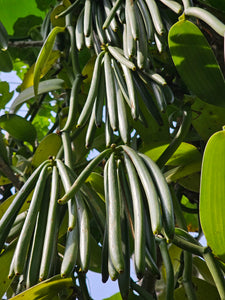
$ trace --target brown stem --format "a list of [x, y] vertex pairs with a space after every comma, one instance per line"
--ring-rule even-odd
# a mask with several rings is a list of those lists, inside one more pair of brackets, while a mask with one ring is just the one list
[[29, 40], [31, 41], [9, 41], [8, 45], [9, 47], [22, 48], [37, 47], [42, 47], [43, 45], [43, 41], [33, 41]]
[[6, 164], [4, 160], [0, 157], [0, 170], [10, 181], [11, 179], [11, 181], [17, 190], [19, 190], [20, 189], [22, 184], [17, 177], [13, 172], [11, 168]]

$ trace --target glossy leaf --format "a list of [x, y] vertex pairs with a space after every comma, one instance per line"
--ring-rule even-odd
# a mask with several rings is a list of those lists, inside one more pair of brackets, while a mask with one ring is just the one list
[[50, 58], [51, 53], [53, 48], [56, 37], [57, 34], [62, 32], [66, 29], [63, 27], [54, 27], [50, 33], [45, 41], [45, 42], [41, 49], [36, 62], [34, 70], [34, 82], [33, 80], [34, 88], [34, 94], [37, 95], [38, 93], [38, 88], [41, 75], [43, 73], [43, 69], [48, 62]]
[[46, 160], [50, 157], [52, 157], [56, 156], [62, 144], [62, 141], [59, 135], [53, 133], [51, 134], [46, 136], [41, 142], [37, 148], [34, 155], [32, 160], [32, 164], [34, 167], [38, 167], [42, 162]]
[[[52, 91], [65, 88], [65, 85], [63, 80], [61, 79], [49, 79], [51, 80], [42, 81], [39, 86], [38, 93], [38, 95], [41, 94]], [[16, 108], [18, 106], [22, 104], [28, 100], [34, 97], [34, 91], [33, 87], [29, 87], [19, 94], [18, 96], [13, 102], [10, 108], [10, 111], [14, 111]]]
[[74, 286], [72, 278], [70, 278], [62, 279], [59, 275], [54, 277], [39, 284], [38, 284], [31, 288], [23, 292], [12, 298], [11, 297], [12, 300], [33, 299], [46, 299], [47, 296], [50, 299], [58, 299], [58, 293], [62, 292], [64, 289], [67, 293], [67, 298], [72, 295]]
[[201, 177], [200, 200], [200, 219], [202, 228], [206, 238], [208, 244], [211, 248], [214, 254], [220, 257], [224, 262], [225, 258], [225, 217], [224, 219], [225, 203], [224, 199], [225, 191], [225, 130], [216, 133], [210, 138], [206, 146], [203, 158], [202, 170]]
[[5, 130], [11, 135], [15, 138], [22, 141], [26, 141], [32, 144], [35, 141], [36, 137], [36, 131], [34, 126], [29, 122], [25, 119], [21, 117], [14, 114], [7, 114], [0, 117], [0, 127]]
[[181, 20], [173, 25], [170, 30], [168, 38], [170, 51], [174, 63], [180, 76], [190, 91], [204, 101], [214, 105], [225, 107], [225, 101], [224, 97], [225, 91], [225, 83], [223, 75], [212, 50], [206, 39], [198, 27], [189, 21]]

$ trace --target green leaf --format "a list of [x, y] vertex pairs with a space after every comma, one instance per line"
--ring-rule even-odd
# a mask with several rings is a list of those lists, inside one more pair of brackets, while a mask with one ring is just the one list
[[15, 0], [9, 0], [11, 1], [0, 0], [1, 14], [1, 21], [4, 25], [9, 35], [13, 35], [13, 26], [16, 20], [20, 17], [24, 17], [31, 14], [42, 17], [42, 19], [45, 15], [45, 13], [41, 11], [37, 8], [35, 0], [28, 0], [30, 1], [24, 0], [19, 0], [21, 1]]
[[93, 188], [99, 195], [103, 200], [104, 198], [104, 189], [103, 176], [95, 172], [92, 172], [88, 178], [87, 178], [86, 182], [89, 182]]
[[206, 39], [197, 26], [190, 22], [182, 19], [171, 27], [168, 38], [171, 55], [178, 72], [184, 82], [190, 91], [202, 100], [208, 103], [219, 106], [225, 107], [224, 95], [225, 93], [225, 83], [223, 75], [212, 50]]
[[36, 16], [32, 14], [32, 15], [27, 16], [22, 18], [18, 18], [14, 24], [13, 29], [14, 27], [14, 36], [19, 37], [25, 37], [29, 36], [30, 32], [34, 26], [40, 25], [42, 22], [43, 21], [41, 17]]
[[4, 51], [0, 50], [0, 71], [5, 72], [11, 72], [13, 68], [12, 60], [10, 55], [8, 51], [9, 50]]
[[[185, 212], [183, 212], [183, 215], [185, 219], [187, 226], [189, 232], [198, 232], [199, 228], [199, 222], [197, 212], [196, 214]], [[183, 196], [182, 195], [181, 203], [185, 206], [189, 208], [197, 209], [197, 205], [195, 204], [190, 203], [189, 199], [187, 197]]]
[[225, 108], [215, 106], [202, 101], [196, 97], [194, 97], [195, 100], [193, 105], [192, 106], [192, 124], [195, 129], [203, 140], [207, 141], [211, 135], [217, 131], [221, 130], [224, 123]]
[[[14, 195], [12, 195], [8, 198], [2, 203], [0, 205], [0, 218], [2, 217], [12, 202], [16, 195], [15, 193]], [[33, 192], [31, 192], [27, 198], [23, 205], [18, 213], [19, 214], [28, 209], [31, 201]]]
[[211, 248], [214, 254], [219, 257], [225, 262], [225, 217], [224, 219], [225, 203], [224, 199], [225, 191], [225, 131], [220, 131], [212, 135], [207, 144], [205, 150], [203, 158], [201, 178], [200, 197], [200, 219], [202, 228], [206, 238], [208, 244]]
[[90, 243], [90, 247], [91, 251], [90, 256], [89, 269], [94, 272], [101, 273], [101, 249], [99, 245], [98, 245], [96, 241], [91, 234]]
[[219, 10], [220, 11], [225, 11], [225, 4], [224, 0], [200, 0], [198, 1], [204, 4], [208, 5], [214, 8]]
[[56, 1], [57, 0], [47, 0], [49, 1], [43, 0], [36, 0], [37, 6], [40, 10], [45, 11], [49, 9], [55, 5]]
[[121, 294], [119, 293], [117, 293], [113, 295], [110, 297], [102, 299], [104, 300], [122, 300]]
[[[39, 88], [38, 91], [38, 95], [44, 93], [56, 90], [65, 88], [64, 81], [61, 79], [51, 79], [49, 80], [48, 80], [40, 82]], [[15, 110], [17, 106], [22, 104], [28, 100], [34, 97], [34, 91], [33, 87], [30, 87], [26, 89], [21, 93], [20, 93], [16, 99], [15, 99], [10, 108], [10, 111], [14, 111]]]
[[9, 84], [7, 82], [3, 81], [1, 82], [0, 83], [0, 109], [4, 109], [6, 104], [7, 104], [12, 97], [14, 92], [9, 92]]
[[[191, 144], [183, 142], [178, 148], [170, 159], [168, 160], [167, 165], [172, 166], [181, 166], [189, 164], [190, 162], [197, 161], [201, 160], [201, 155], [197, 148]], [[170, 144], [166, 144], [158, 147], [155, 147], [143, 153], [150, 157], [155, 161], [156, 161], [165, 150], [168, 146]]]
[[8, 183], [12, 183], [11, 182], [7, 177], [1, 176], [0, 177], [0, 186], [10, 184]]
[[60, 136], [54, 133], [52, 133], [44, 138], [39, 145], [36, 150], [32, 160], [32, 164], [34, 167], [38, 167], [42, 162], [46, 160], [51, 156], [56, 156], [62, 144], [62, 142]]
[[198, 173], [193, 173], [179, 179], [178, 178], [178, 183], [185, 188], [189, 190], [194, 192], [199, 193], [200, 187], [200, 172], [196, 172]]
[[[192, 280], [195, 287], [196, 296], [198, 300], [203, 300], [208, 299], [219, 300], [220, 298], [220, 297], [217, 290], [215, 286], [201, 279], [194, 277], [192, 277]], [[179, 300], [188, 298], [186, 296], [186, 295], [184, 287], [182, 285], [182, 287], [175, 289], [174, 296], [174, 300]]]
[[58, 293], [62, 292], [62, 291], [66, 293], [67, 291], [67, 295], [66, 299], [70, 299], [69, 298], [73, 293], [74, 286], [72, 278], [69, 278], [63, 279], [59, 276], [61, 275], [58, 275], [41, 283], [36, 285], [33, 287], [23, 292], [12, 298], [11, 297], [12, 300], [27, 299], [31, 299], [35, 300], [40, 299], [59, 299]]
[[21, 141], [26, 141], [32, 144], [35, 140], [37, 135], [36, 132], [35, 128], [30, 122], [23, 118], [14, 114], [7, 114], [0, 117], [0, 127], [5, 130], [11, 135], [15, 138]]
[[41, 75], [43, 73], [43, 69], [47, 63], [51, 55], [55, 40], [57, 34], [64, 31], [66, 29], [63, 27], [54, 27], [49, 34], [44, 44], [41, 49], [36, 62], [34, 70], [34, 94], [37, 95], [38, 93], [38, 87]]
[[205, 280], [211, 284], [215, 285], [214, 282], [213, 278], [211, 274], [205, 261], [199, 257], [195, 256], [193, 258], [193, 263], [194, 265], [197, 269], [203, 278]]
[[2, 23], [1, 21], [0, 24], [0, 49], [3, 50], [7, 50], [8, 46], [8, 34], [3, 24]]
[[2, 298], [9, 286], [12, 280], [8, 278], [9, 269], [14, 252], [16, 243], [15, 241], [13, 242], [12, 242], [0, 256], [0, 265], [4, 267], [1, 268], [0, 277], [0, 297], [2, 300]]
[[36, 128], [38, 141], [40, 141], [45, 137], [48, 132], [49, 129], [48, 128], [50, 124], [50, 122], [49, 118], [44, 116], [36, 115], [32, 123], [35, 127]]
[[164, 174], [168, 183], [175, 182], [180, 179], [190, 175], [191, 174], [198, 172], [200, 172], [201, 168], [201, 160], [199, 160], [199, 161], [187, 163], [186, 165], [182, 165], [171, 169]]

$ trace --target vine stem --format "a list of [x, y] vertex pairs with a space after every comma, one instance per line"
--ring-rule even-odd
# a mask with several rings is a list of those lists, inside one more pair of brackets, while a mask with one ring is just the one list
[[220, 296], [222, 300], [224, 300], [225, 298], [225, 283], [224, 276], [219, 266], [212, 253], [210, 249], [208, 248], [210, 250], [203, 254], [203, 258], [204, 258], [207, 265], [211, 273]]
[[[192, 281], [192, 255], [193, 254], [188, 251], [184, 251], [184, 261], [183, 280], [183, 285], [188, 299], [191, 300], [195, 300], [197, 299], [196, 295]], [[187, 231], [186, 221], [185, 220], [180, 206], [174, 191], [172, 188], [171, 191], [173, 202], [175, 214], [178, 226], [186, 231]], [[199, 247], [201, 246], [196, 246]]]
[[174, 153], [183, 141], [187, 134], [192, 120], [192, 113], [190, 108], [188, 106], [183, 112], [183, 116], [181, 125], [175, 136], [169, 145], [166, 149], [161, 155], [156, 162], [160, 169], [161, 168], [162, 168]]

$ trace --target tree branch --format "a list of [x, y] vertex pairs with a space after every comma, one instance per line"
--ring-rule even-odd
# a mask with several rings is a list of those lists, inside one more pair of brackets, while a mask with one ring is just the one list
[[42, 47], [44, 42], [42, 41], [34, 41], [31, 40], [27, 41], [9, 41], [8, 46], [10, 47], [21, 48], [38, 47]]
[[13, 172], [11, 168], [6, 164], [4, 160], [0, 157], [0, 170], [10, 181], [11, 179], [11, 181], [17, 190], [19, 190], [20, 189], [22, 184], [17, 177]]

